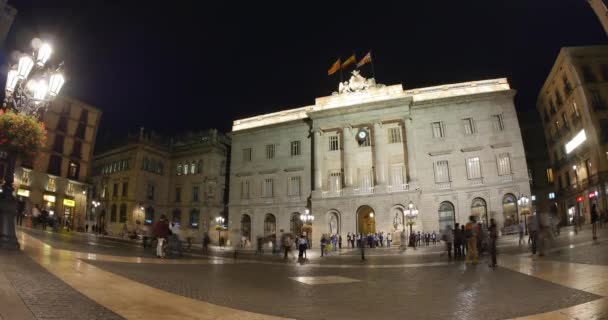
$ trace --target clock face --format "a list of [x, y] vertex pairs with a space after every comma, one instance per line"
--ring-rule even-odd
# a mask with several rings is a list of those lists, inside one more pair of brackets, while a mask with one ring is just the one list
[[365, 131], [361, 131], [358, 133], [358, 137], [361, 139], [365, 139], [367, 134], [366, 133]]

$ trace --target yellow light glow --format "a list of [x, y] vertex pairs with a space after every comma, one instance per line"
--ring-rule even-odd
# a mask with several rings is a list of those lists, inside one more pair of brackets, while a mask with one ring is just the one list
[[566, 153], [568, 154], [575, 149], [586, 140], [586, 135], [584, 129], [583, 129], [572, 138], [565, 146]]

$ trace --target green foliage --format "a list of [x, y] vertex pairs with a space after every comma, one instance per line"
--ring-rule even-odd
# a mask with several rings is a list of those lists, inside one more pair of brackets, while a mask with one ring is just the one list
[[0, 110], [0, 148], [6, 151], [15, 153], [22, 158], [26, 159], [30, 159], [34, 158], [38, 150], [46, 144], [47, 134], [44, 124], [34, 117], [10, 111], [6, 112]]

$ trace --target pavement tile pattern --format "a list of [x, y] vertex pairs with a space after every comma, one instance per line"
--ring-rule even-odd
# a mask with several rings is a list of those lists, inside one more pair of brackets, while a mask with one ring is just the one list
[[0, 257], [0, 268], [26, 306], [30, 309], [36, 319], [82, 320], [97, 319], [111, 320], [123, 318], [86, 297], [53, 275], [21, 252], [1, 252]]

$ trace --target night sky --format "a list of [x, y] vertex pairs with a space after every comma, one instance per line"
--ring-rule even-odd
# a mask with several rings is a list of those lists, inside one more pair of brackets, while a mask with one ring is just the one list
[[[2, 54], [0, 63], [5, 66], [12, 50], [26, 49], [34, 36], [50, 39], [56, 49], [53, 57], [65, 60], [69, 79], [63, 92], [95, 106], [104, 112], [98, 139], [98, 147], [141, 126], [169, 134], [212, 127], [228, 132], [234, 119], [313, 104], [316, 97], [329, 95], [337, 89], [338, 77], [327, 77], [327, 70], [338, 56], [345, 58], [355, 51], [359, 59], [371, 48], [373, 52], [377, 82], [389, 85], [400, 83], [409, 88], [502, 77], [506, 77], [517, 91], [516, 104], [519, 111], [534, 110], [537, 93], [562, 46], [606, 44], [606, 35], [590, 6], [583, 0], [437, 1], [347, 1], [314, 3], [310, 1], [285, 1], [274, 3], [263, 1], [232, 2], [228, 1], [114, 1], [8, 0], [19, 12], [7, 41], [7, 52]], [[366, 67], [362, 72], [369, 77], [371, 71]]]

